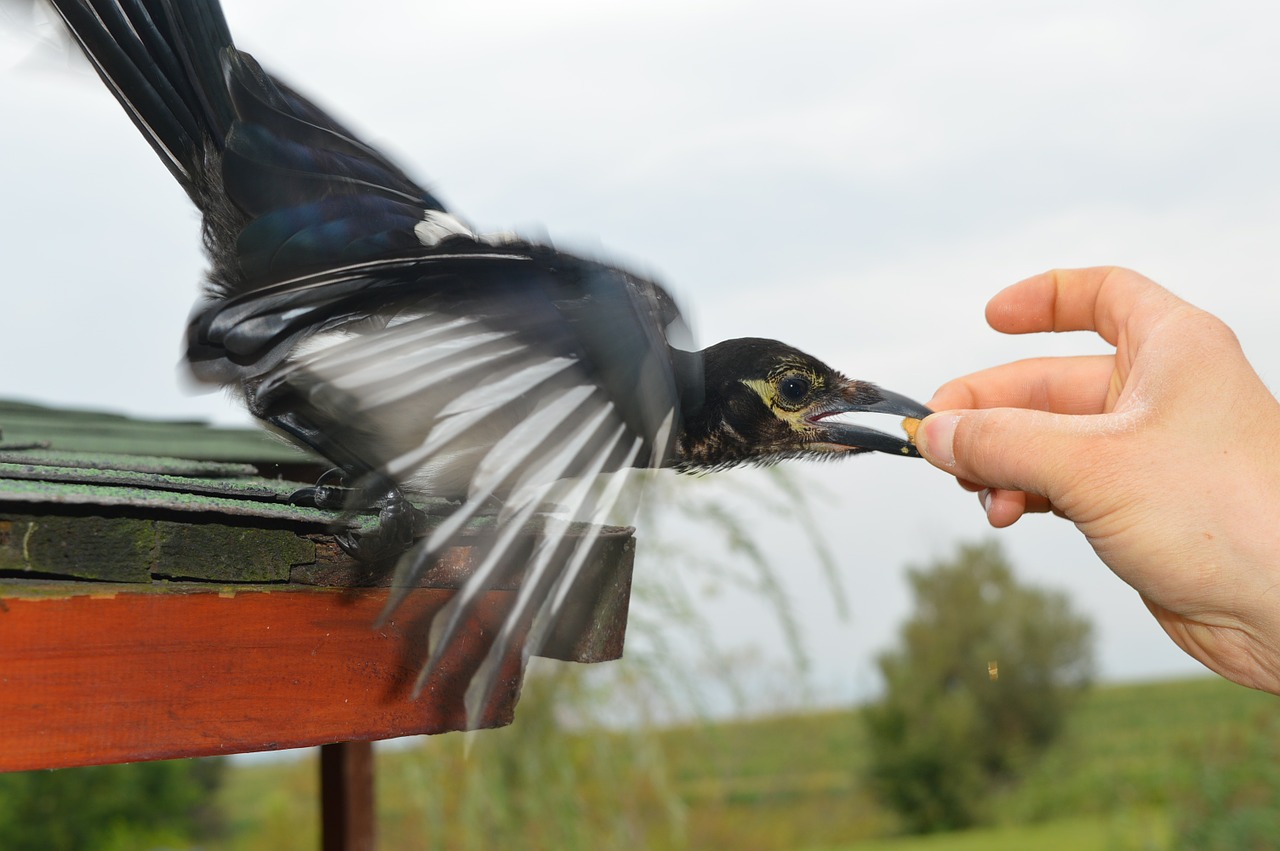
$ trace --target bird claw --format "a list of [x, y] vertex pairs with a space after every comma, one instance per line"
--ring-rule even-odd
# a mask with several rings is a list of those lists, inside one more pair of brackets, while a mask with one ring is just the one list
[[[399, 555], [412, 545], [422, 512], [406, 499], [398, 488], [392, 486], [369, 507], [378, 511], [378, 524], [372, 529], [348, 529], [335, 533], [335, 538], [344, 551], [359, 561], [367, 563], [378, 562]], [[342, 510], [350, 507], [353, 490], [346, 485], [344, 473], [338, 469], [331, 469], [323, 474], [314, 486], [298, 489], [288, 497], [288, 503], [330, 510]]]
[[[346, 486], [342, 471], [335, 468], [327, 471], [320, 476], [315, 485], [298, 489], [286, 498], [289, 504], [329, 510], [340, 510], [345, 508], [350, 491]], [[336, 485], [326, 483], [335, 479], [339, 481]]]
[[412, 545], [422, 512], [406, 499], [398, 488], [392, 488], [374, 503], [378, 511], [378, 522], [376, 527], [369, 531], [348, 530], [334, 535], [337, 541], [344, 551], [359, 561], [369, 563], [381, 561], [398, 556]]

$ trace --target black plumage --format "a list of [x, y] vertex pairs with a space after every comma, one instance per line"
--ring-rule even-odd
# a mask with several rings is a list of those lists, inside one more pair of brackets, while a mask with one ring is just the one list
[[[572, 604], [572, 583], [594, 538], [569, 535], [571, 521], [598, 520], [617, 502], [622, 488], [608, 473], [644, 467], [706, 470], [799, 457], [831, 458], [868, 450], [915, 455], [907, 440], [828, 418], [850, 411], [879, 411], [918, 418], [928, 412], [915, 402], [841, 375], [815, 359], [777, 341], [744, 338], [693, 351], [675, 302], [660, 285], [622, 269], [524, 240], [479, 236], [388, 159], [235, 47], [217, 0], [52, 0], [84, 52], [203, 215], [203, 237], [211, 262], [206, 292], [188, 324], [187, 363], [197, 379], [234, 388], [255, 416], [334, 463], [362, 504], [380, 506], [385, 528], [380, 539], [349, 542], [366, 553], [407, 546], [412, 510], [404, 498], [430, 494], [456, 500], [452, 514], [399, 561], [397, 581], [404, 589], [477, 513], [501, 505], [489, 553], [437, 633], [433, 655], [451, 635], [480, 587], [501, 565], [516, 530], [550, 501], [563, 507], [531, 556], [529, 591], [511, 624], [537, 615], [528, 644], [536, 648], [548, 611]], [[492, 681], [480, 676], [477, 695], [482, 698]]]

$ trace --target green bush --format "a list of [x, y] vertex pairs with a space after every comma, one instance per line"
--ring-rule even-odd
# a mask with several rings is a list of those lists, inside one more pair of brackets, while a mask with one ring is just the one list
[[962, 545], [953, 559], [908, 572], [916, 602], [915, 612], [903, 627], [899, 646], [877, 658], [886, 688], [884, 698], [865, 709], [871, 755], [867, 780], [884, 802], [898, 813], [909, 832], [928, 832], [966, 827], [985, 820], [984, 804], [994, 790], [1013, 783], [1061, 730], [1069, 709], [1091, 677], [1090, 624], [1074, 612], [1063, 594], [1019, 585], [998, 546], [992, 544]]
[[160, 847], [185, 847], [197, 838], [214, 834], [219, 820], [210, 802], [223, 773], [224, 763], [219, 759], [167, 761], [0, 774], [0, 846], [7, 851], [119, 851]]

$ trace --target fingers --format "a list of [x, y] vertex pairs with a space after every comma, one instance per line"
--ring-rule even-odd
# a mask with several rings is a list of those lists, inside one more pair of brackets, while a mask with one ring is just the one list
[[1117, 348], [1117, 355], [1026, 360], [992, 368], [951, 381], [937, 391], [928, 406], [939, 412], [925, 419], [916, 435], [921, 454], [936, 466], [956, 476], [964, 488], [977, 491], [989, 521], [995, 527], [1009, 526], [1027, 512], [1069, 512], [1082, 469], [1109, 463], [1097, 457], [1100, 443], [1091, 438], [1113, 418], [1093, 416], [1109, 413], [1122, 394], [1138, 349], [1164, 319], [1189, 306], [1144, 276], [1118, 267], [1100, 267], [1074, 270], [1056, 270], [1028, 278], [1000, 292], [987, 306], [987, 320], [994, 329], [1005, 333], [1093, 330]]
[[988, 323], [997, 331], [1013, 334], [1086, 330], [1094, 331], [1114, 345], [1119, 337], [1120, 328], [1127, 324], [1139, 331], [1156, 317], [1162, 309], [1182, 302], [1160, 286], [1136, 272], [1117, 267], [1095, 267], [1083, 269], [1054, 270], [1028, 278], [1001, 291], [987, 304], [986, 315]]
[[1114, 364], [1113, 356], [1102, 355], [1065, 358], [1044, 358], [1025, 360], [999, 366], [956, 379], [940, 387], [926, 406], [936, 411], [955, 409], [1012, 407], [1033, 409], [1065, 414], [1091, 414], [1104, 412]]
[[979, 501], [991, 524], [998, 529], [1008, 526], [1027, 513], [1058, 513], [1048, 500], [1036, 494], [983, 487], [979, 485], [973, 486], [962, 480], [958, 480], [962, 487], [977, 493]]
[[1024, 492], [999, 489], [988, 489], [981, 501], [989, 523], [995, 528], [1004, 528], [1011, 525], [1029, 510], [1028, 505], [1028, 495]]
[[984, 503], [990, 519], [1009, 525], [1028, 508], [1025, 496], [998, 493], [1002, 491], [1018, 491], [1039, 496], [1030, 510], [1046, 510], [1050, 503], [1058, 504], [1073, 478], [1081, 457], [1088, 457], [1088, 434], [1078, 426], [1078, 419], [1055, 413], [1009, 408], [996, 408], [985, 410], [946, 411], [926, 417], [917, 432], [917, 449], [929, 462], [971, 485], [975, 483], [992, 490], [991, 505]]

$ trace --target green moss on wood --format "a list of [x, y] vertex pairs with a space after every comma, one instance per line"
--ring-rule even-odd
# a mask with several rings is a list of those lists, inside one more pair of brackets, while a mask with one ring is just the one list
[[0, 517], [0, 571], [55, 577], [116, 582], [150, 582], [153, 577], [190, 579], [206, 581], [255, 583], [288, 581], [291, 567], [315, 561], [315, 543], [288, 530], [217, 524], [197, 524], [119, 517], [49, 515]]
[[155, 541], [155, 521], [129, 518], [75, 517], [48, 516], [36, 518], [0, 520], [0, 569], [50, 575], [118, 582], [149, 581]]
[[315, 544], [288, 531], [211, 524], [193, 525], [162, 521], [157, 524], [158, 554], [155, 575], [178, 578], [194, 578], [213, 581], [258, 582], [288, 581], [293, 565], [312, 563], [315, 559]]

